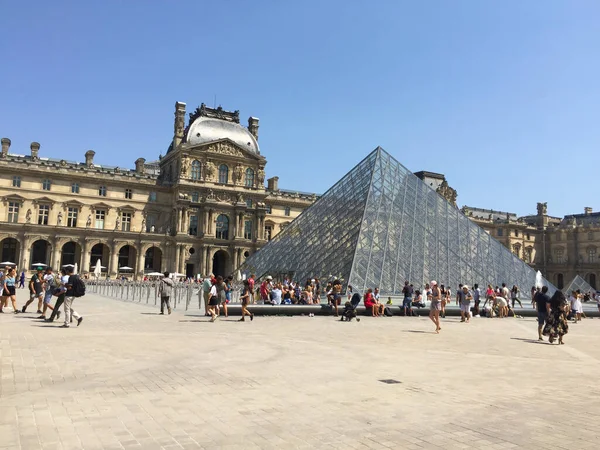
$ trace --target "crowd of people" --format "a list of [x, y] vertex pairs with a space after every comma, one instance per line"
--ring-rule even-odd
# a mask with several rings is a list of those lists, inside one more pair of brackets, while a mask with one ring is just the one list
[[[78, 275], [74, 274], [72, 267], [64, 267], [57, 275], [51, 267], [37, 267], [28, 284], [29, 292], [29, 298], [21, 309], [17, 306], [16, 287], [25, 288], [25, 273], [22, 271], [17, 284], [17, 267], [9, 266], [0, 271], [0, 313], [4, 313], [10, 302], [13, 314], [23, 314], [27, 312], [27, 308], [33, 303], [37, 301], [37, 310], [38, 318], [50, 322], [60, 319], [61, 312], [59, 307], [63, 306], [64, 312], [64, 319], [63, 328], [69, 328], [74, 319], [79, 327], [84, 318], [73, 309], [74, 299], [85, 295], [85, 285]], [[49, 310], [50, 316], [46, 317]]]

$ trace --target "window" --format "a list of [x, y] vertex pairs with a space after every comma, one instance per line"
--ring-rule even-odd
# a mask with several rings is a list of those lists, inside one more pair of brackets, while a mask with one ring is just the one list
[[20, 188], [21, 186], [21, 177], [19, 176], [13, 176], [12, 186]]
[[51, 189], [51, 181], [48, 179], [44, 179], [42, 183], [42, 189], [48, 191], [52, 190]]
[[268, 225], [266, 226], [265, 227], [265, 237], [267, 241], [270, 241], [272, 238], [272, 226]]
[[247, 168], [245, 172], [245, 186], [248, 187], [254, 187], [254, 170], [250, 168]]
[[520, 258], [521, 256], [521, 246], [519, 244], [515, 244], [514, 246], [513, 244], [513, 252], [516, 256]]
[[285, 217], [286, 216], [290, 216], [291, 211], [290, 208], [291, 207], [286, 206], [284, 210]]
[[531, 233], [527, 233], [526, 237], [528, 241], [529, 240], [531, 239], [530, 234]]
[[157, 216], [154, 214], [148, 214], [146, 218], [146, 232], [155, 232], [156, 230], [156, 226]]
[[596, 251], [597, 251], [595, 247], [590, 247], [592, 248], [588, 248], [587, 255], [588, 253], [588, 263], [595, 263], [596, 261]]
[[246, 206], [247, 208], [251, 208], [253, 207], [253, 203], [252, 199], [246, 199]]
[[218, 182], [223, 184], [227, 184], [228, 182], [228, 166], [224, 164], [223, 164], [219, 166], [219, 173]]
[[229, 220], [228, 215], [222, 214], [217, 217], [216, 224], [216, 238], [221, 239], [228, 240]]
[[155, 192], [150, 192], [149, 195], [149, 202], [156, 202], [157, 200], [157, 193]]
[[194, 203], [198, 203], [199, 201], [199, 193], [197, 192], [192, 192], [191, 197], [191, 201]]
[[530, 263], [532, 262], [532, 248], [528, 247], [529, 248], [525, 249], [524, 258], [525, 258], [525, 262]]
[[588, 240], [593, 240], [594, 238], [594, 234], [593, 232], [589, 232], [588, 235]]
[[197, 236], [198, 228], [198, 217], [199, 216], [193, 215], [191, 216], [190, 217], [190, 221], [188, 234], [193, 236]]
[[519, 232], [518, 230], [514, 230], [514, 233], [515, 237], [519, 237]]
[[48, 205], [39, 205], [38, 208], [38, 225], [48, 225], [48, 221], [49, 215], [50, 206]]
[[503, 229], [499, 228], [497, 230], [497, 235], [498, 237], [502, 237], [503, 235]]
[[593, 289], [596, 289], [596, 275], [592, 273], [587, 276], [588, 280], [588, 282]]
[[100, 186], [98, 189], [98, 195], [101, 196], [106, 197], [107, 193], [107, 189], [106, 186]]
[[122, 214], [121, 212], [121, 229], [124, 231], [130, 231], [131, 229], [132, 213], [127, 212], [123, 212]]
[[244, 239], [252, 239], [252, 232], [253, 224], [252, 220], [245, 220], [244, 225]]
[[191, 176], [192, 180], [200, 180], [201, 176], [201, 164], [198, 160], [194, 160], [191, 165]]
[[266, 205], [266, 209], [268, 214], [272, 214], [272, 206], [270, 205]]
[[562, 273], [558, 273], [560, 274], [557, 274], [557, 287], [558, 289], [562, 289], [564, 286], [564, 277]]
[[564, 259], [564, 250], [561, 248], [557, 249], [555, 249], [555, 261], [560, 264], [565, 262]]
[[79, 187], [78, 183], [73, 183], [71, 186], [71, 192], [75, 194], [78, 194], [79, 192]]
[[104, 229], [105, 220], [106, 216], [106, 211], [104, 210], [96, 210], [95, 213], [95, 228], [98, 229]]
[[8, 207], [8, 222], [11, 223], [18, 223], [19, 207], [19, 203], [15, 202], [9, 202]]
[[132, 190], [130, 189], [125, 189], [125, 199], [132, 199]]
[[70, 227], [76, 227], [77, 225], [78, 208], [76, 207], [68, 207], [67, 216], [67, 226]]

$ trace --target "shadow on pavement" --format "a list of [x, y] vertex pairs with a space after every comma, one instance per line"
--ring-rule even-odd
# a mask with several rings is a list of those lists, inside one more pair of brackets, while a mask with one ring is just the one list
[[514, 340], [516, 340], [529, 343], [545, 345], [553, 345], [546, 341], [540, 341], [536, 339], [515, 338], [514, 338], [514, 337], [509, 339]]

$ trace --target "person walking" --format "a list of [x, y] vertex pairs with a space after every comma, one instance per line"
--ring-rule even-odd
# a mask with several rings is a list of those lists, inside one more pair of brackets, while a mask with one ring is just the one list
[[568, 333], [568, 322], [566, 314], [568, 307], [568, 302], [563, 293], [559, 290], [557, 290], [549, 301], [549, 306], [550, 312], [547, 317], [546, 324], [543, 331], [543, 335], [549, 336], [549, 341], [551, 345], [558, 336], [558, 344], [564, 345], [563, 336]]
[[247, 307], [251, 300], [252, 296], [252, 289], [250, 286], [249, 280], [244, 280], [243, 285], [243, 291], [241, 297], [242, 304], [241, 309], [241, 313], [242, 317], [238, 321], [245, 321], [245, 315], [250, 316], [250, 320], [253, 321], [254, 315], [248, 311]]
[[461, 315], [461, 322], [469, 323], [470, 319], [470, 307], [471, 301], [473, 297], [468, 285], [462, 285], [461, 290], [457, 294], [459, 298], [460, 307]]
[[[6, 307], [8, 303], [8, 299], [10, 299], [13, 309], [14, 314], [19, 313], [16, 303], [16, 268], [9, 268], [7, 272], [3, 278], [2, 292], [3, 302]], [[0, 310], [1, 312], [3, 307], [0, 301]]]
[[438, 335], [441, 330], [439, 316], [442, 308], [441, 304], [443, 300], [441, 294], [440, 288], [438, 286], [436, 281], [432, 281], [428, 284], [431, 286], [431, 300], [429, 317], [436, 326], [435, 331]]
[[210, 293], [211, 289], [214, 284], [214, 276], [212, 273], [207, 277], [205, 278], [202, 284], [202, 288], [205, 307], [205, 316], [210, 316], [209, 307]]
[[54, 291], [57, 287], [57, 285], [53, 271], [51, 267], [47, 267], [43, 279], [44, 294], [42, 315], [37, 318], [45, 320], [45, 316], [47, 309], [53, 310], [54, 309], [51, 304], [52, 298]]
[[522, 309], [523, 306], [522, 303], [519, 298], [520, 291], [516, 285], [513, 285], [513, 286], [511, 290], [511, 297], [512, 307], [514, 310], [515, 304], [516, 301]]
[[173, 279], [169, 278], [170, 274], [169, 272], [164, 272], [163, 277], [160, 282], [159, 287], [159, 292], [161, 300], [161, 310], [160, 315], [164, 315], [164, 312], [165, 306], [169, 315], [170, 315], [172, 311], [170, 305], [170, 298], [174, 284]]
[[247, 281], [248, 281], [248, 285], [250, 290], [249, 295], [250, 295], [249, 299], [249, 303], [255, 304], [255, 298], [254, 294], [255, 284], [255, 274], [251, 274]]
[[22, 271], [20, 275], [19, 284], [19, 288], [24, 288], [25, 286], [25, 280], [26, 276], [25, 275], [25, 271]]
[[80, 275], [73, 274], [73, 268], [69, 267], [66, 272], [68, 276], [67, 282], [65, 286], [67, 288], [64, 300], [64, 314], [65, 312], [64, 324], [60, 327], [65, 328], [69, 328], [72, 317], [77, 320], [77, 326], [80, 326], [83, 320], [83, 317], [73, 309], [73, 305], [74, 299], [83, 296], [85, 293], [85, 286], [79, 276]]
[[412, 307], [413, 289], [412, 285], [409, 284], [409, 281], [405, 281], [405, 284], [403, 288], [402, 292], [404, 295], [403, 304], [404, 316], [407, 316], [407, 313], [411, 315], [412, 317]]
[[37, 313], [42, 315], [42, 307], [44, 294], [43, 285], [43, 267], [37, 267], [36, 272], [30, 280], [29, 285], [30, 297], [22, 309], [22, 313], [25, 313], [28, 306], [36, 299], [38, 300], [38, 306]]
[[473, 313], [474, 317], [480, 318], [480, 311], [479, 307], [480, 303], [480, 299], [481, 293], [477, 283], [475, 283], [473, 287], [472, 293], [474, 302]]
[[68, 281], [68, 276], [66, 273], [66, 269], [62, 268], [60, 272], [60, 276], [58, 282], [58, 286], [53, 295], [57, 295], [57, 300], [53, 308], [53, 310], [49, 319], [45, 319], [46, 322], [52, 323], [56, 317], [59, 321], [61, 313], [60, 308], [64, 301], [66, 290], [67, 290], [66, 285]]
[[550, 299], [547, 294], [548, 290], [548, 286], [543, 286], [540, 292], [536, 293], [533, 300], [533, 304], [537, 311], [538, 329], [538, 340], [543, 341], [542, 335], [545, 323], [548, 316], [550, 312]]

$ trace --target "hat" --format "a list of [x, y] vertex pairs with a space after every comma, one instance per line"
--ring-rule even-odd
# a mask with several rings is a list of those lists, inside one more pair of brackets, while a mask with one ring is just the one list
[[273, 279], [272, 276], [268, 275], [270, 276], [268, 276], [264, 279], [268, 280], [272, 280]]
[[431, 286], [433, 286], [437, 285], [437, 282], [434, 280], [433, 279], [430, 283]]
[[35, 268], [37, 269], [35, 270], [39, 271], [43, 271], [44, 269], [43, 267], [39, 266]]
[[462, 285], [464, 286], [461, 288], [466, 289], [468, 289], [466, 290], [470, 289], [468, 285], [464, 284], [466, 285]]

